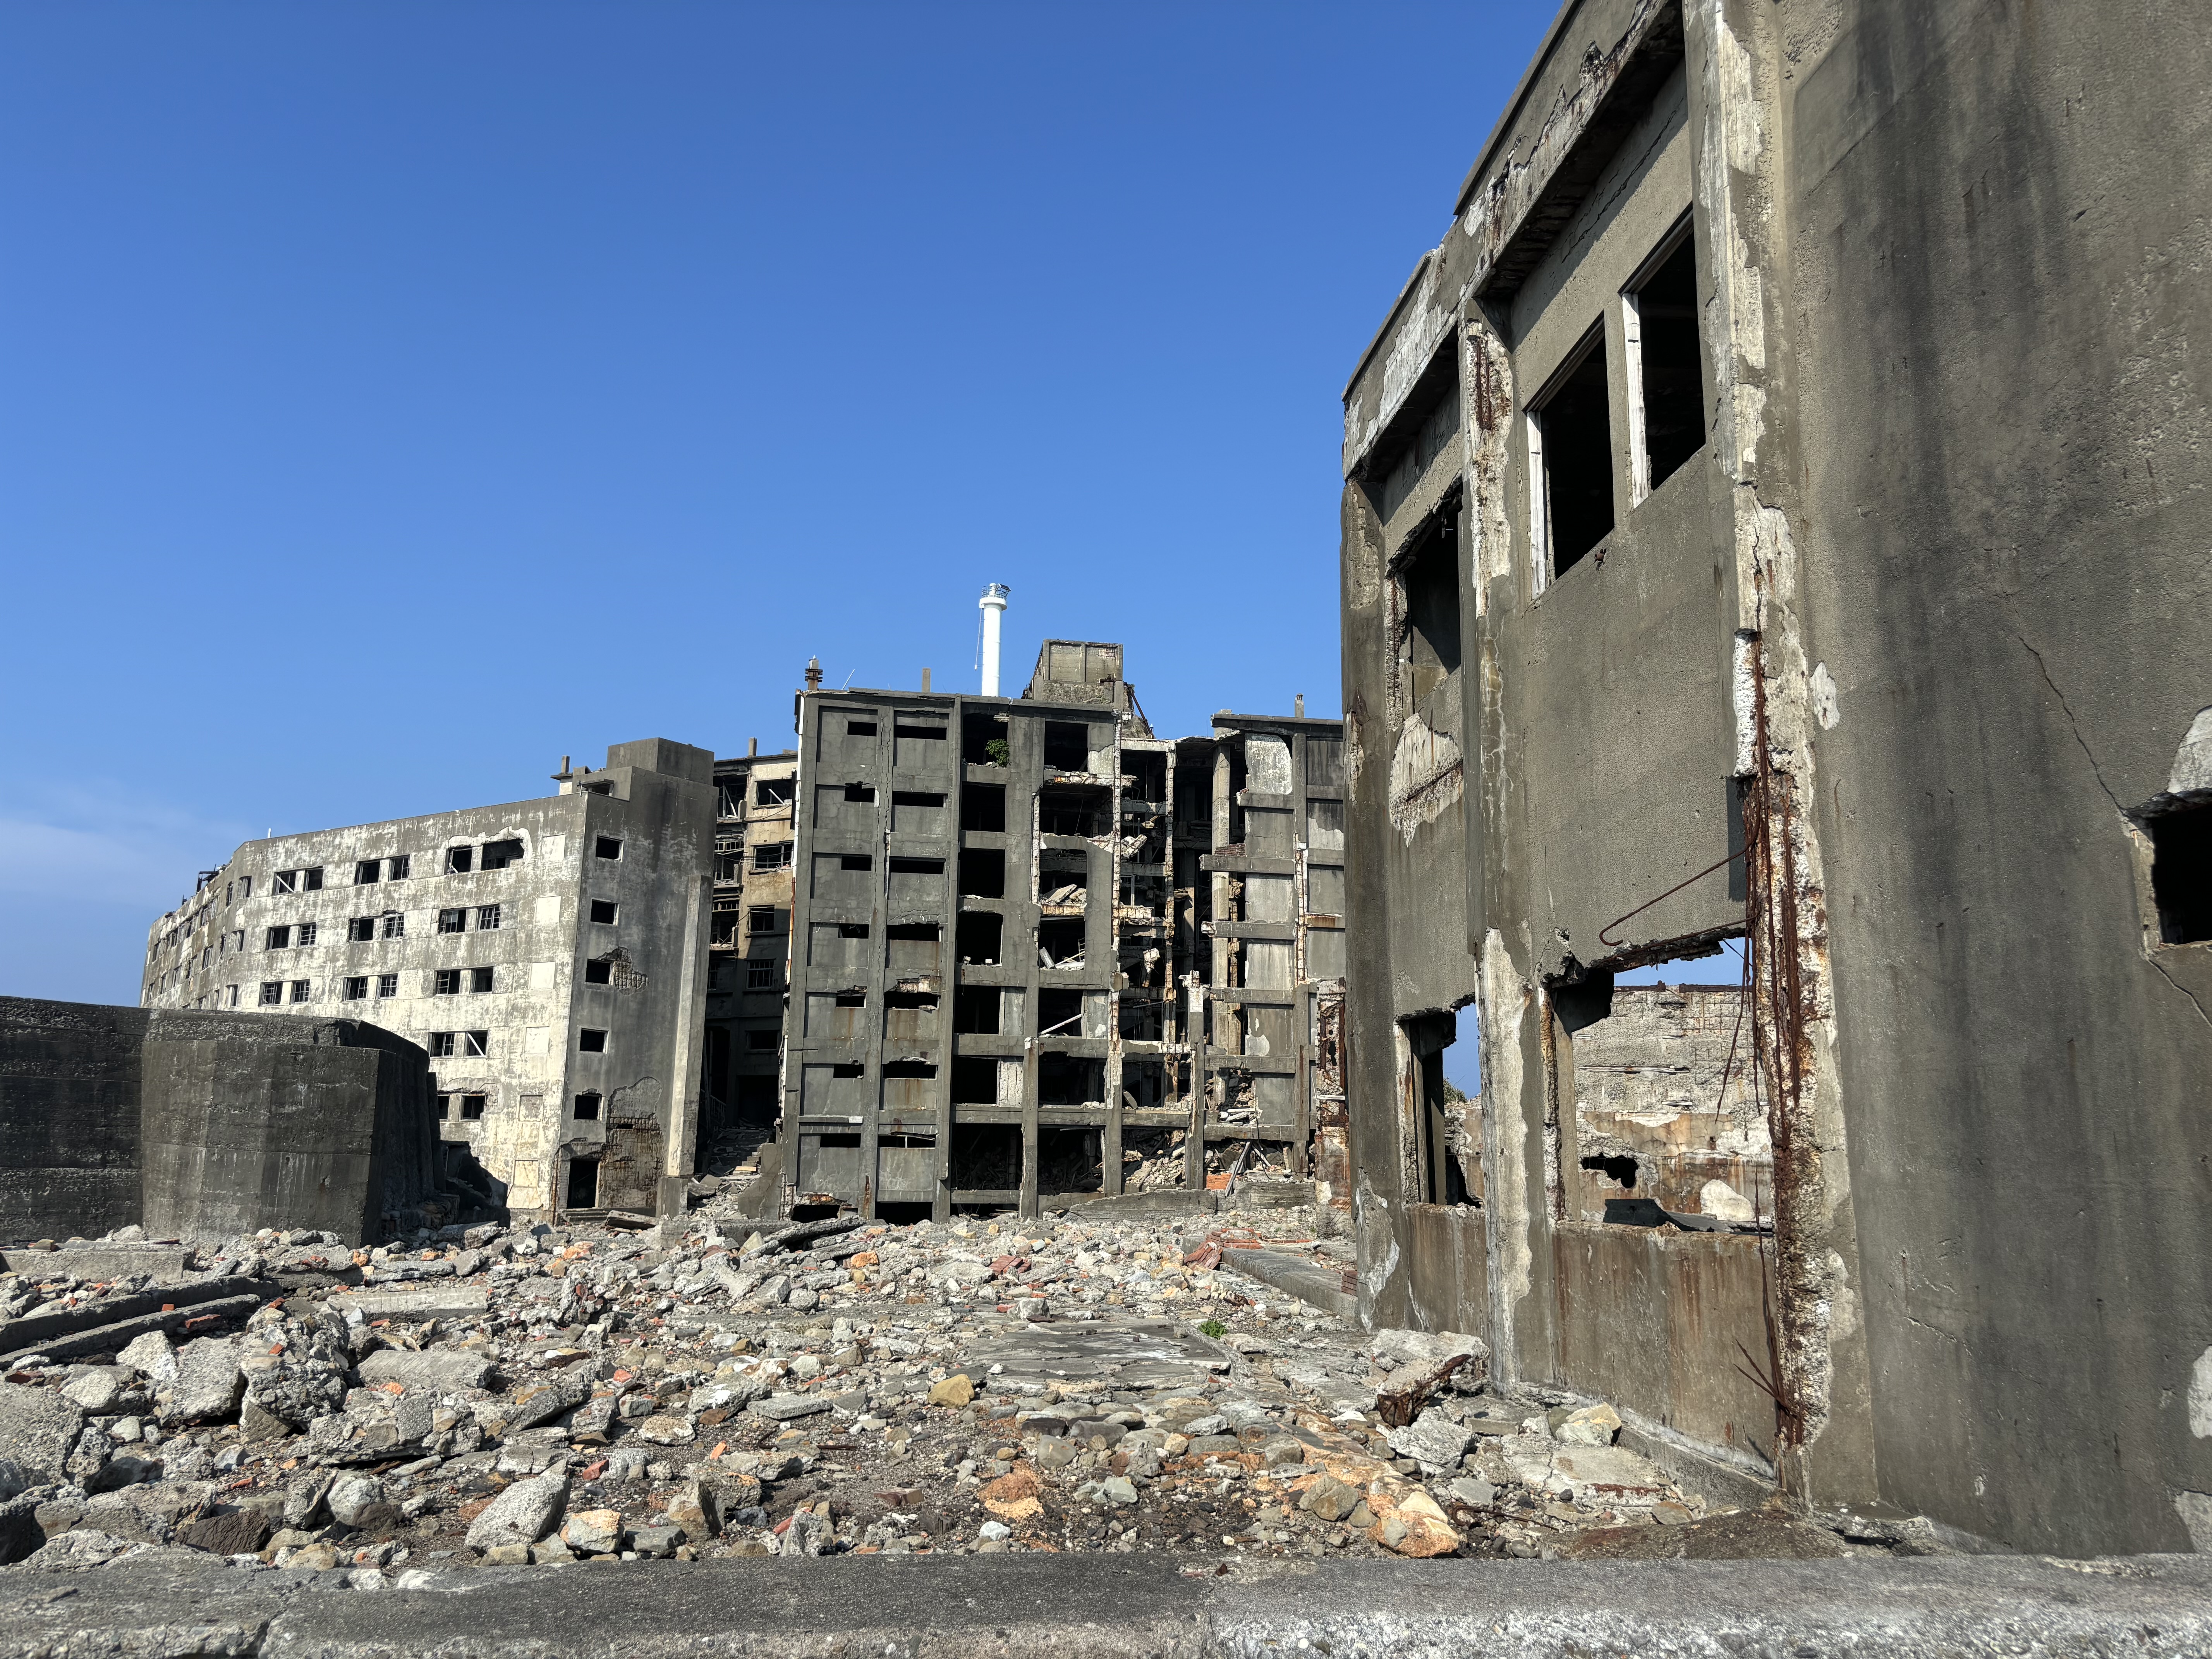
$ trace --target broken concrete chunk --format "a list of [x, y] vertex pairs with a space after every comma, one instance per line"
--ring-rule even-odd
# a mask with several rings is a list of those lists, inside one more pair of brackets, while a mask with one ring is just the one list
[[395, 1382], [410, 1388], [421, 1387], [444, 1392], [486, 1388], [494, 1367], [479, 1355], [462, 1351], [386, 1349], [368, 1356], [357, 1368], [364, 1383]]
[[577, 1554], [608, 1554], [618, 1552], [623, 1546], [623, 1520], [620, 1510], [598, 1509], [571, 1513], [561, 1530], [561, 1540]]
[[374, 1505], [381, 1504], [385, 1499], [385, 1490], [381, 1480], [353, 1471], [338, 1475], [331, 1484], [325, 1500], [333, 1519], [348, 1527], [359, 1527], [366, 1512]]
[[82, 1409], [55, 1390], [0, 1382], [0, 1457], [15, 1464], [33, 1477], [35, 1484], [61, 1484], [64, 1468], [85, 1423]]
[[182, 1424], [228, 1419], [237, 1413], [245, 1386], [236, 1340], [227, 1338], [203, 1338], [189, 1342], [177, 1352], [177, 1376], [161, 1415], [165, 1423]]
[[779, 1395], [751, 1401], [746, 1408], [749, 1413], [775, 1421], [787, 1421], [831, 1410], [830, 1401], [827, 1397], [792, 1395]]
[[517, 1483], [498, 1495], [471, 1526], [465, 1539], [470, 1547], [484, 1550], [514, 1545], [529, 1546], [546, 1535], [560, 1520], [567, 1496], [568, 1480], [565, 1470], [555, 1470]]
[[135, 1374], [123, 1367], [92, 1367], [75, 1377], [62, 1389], [64, 1395], [88, 1413], [97, 1415], [115, 1411], [119, 1397], [135, 1379]]
[[574, 1368], [558, 1372], [544, 1383], [522, 1387], [511, 1404], [492, 1407], [493, 1416], [499, 1421], [499, 1432], [510, 1435], [545, 1422], [586, 1401], [593, 1388], [591, 1376]]
[[1386, 1437], [1389, 1446], [1401, 1455], [1414, 1459], [1430, 1474], [1438, 1474], [1457, 1467], [1474, 1436], [1439, 1407], [1424, 1410], [1412, 1425], [1390, 1430]]
[[173, 1380], [177, 1373], [173, 1348], [167, 1336], [161, 1331], [150, 1331], [131, 1341], [118, 1355], [119, 1364], [132, 1369], [152, 1382], [162, 1383]]
[[1596, 1447], [1612, 1445], [1622, 1425], [1619, 1414], [1610, 1404], [1601, 1403], [1571, 1413], [1553, 1430], [1553, 1438], [1565, 1444]]

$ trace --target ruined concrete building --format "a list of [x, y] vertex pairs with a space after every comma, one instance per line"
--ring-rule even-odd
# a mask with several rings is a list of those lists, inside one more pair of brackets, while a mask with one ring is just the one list
[[321, 1019], [363, 1019], [421, 1045], [429, 1055], [440, 1136], [468, 1147], [487, 1180], [489, 1199], [516, 1212], [668, 1206], [679, 1210], [692, 1165], [698, 1111], [714, 800], [708, 752], [653, 738], [611, 747], [604, 769], [563, 769], [554, 797], [247, 842], [150, 931], [141, 1002], [149, 1009], [268, 1009]]
[[[2202, 1115], [2212, 1060], [2211, 434], [2199, 348], [2211, 336], [2205, 32], [2124, 26], [2093, 9], [1814, 0], [1577, 0], [1565, 7], [1346, 391], [1341, 589], [1350, 782], [1352, 1068], [1363, 1316], [1488, 1334], [1500, 1376], [1614, 1400], [1644, 1441], [1827, 1506], [1893, 1506], [2027, 1550], [2212, 1550], [2212, 1176]], [[1747, 941], [1745, 988], [1700, 1009], [1681, 1096], [1639, 1114], [1615, 1103], [1625, 1023], [1655, 1013], [1615, 974]], [[1436, 1059], [1468, 1006], [1479, 1010], [1484, 1079], [1472, 1170], [1454, 1160]]]
[[792, 914], [797, 753], [790, 750], [763, 757], [756, 752], [716, 762], [714, 771], [717, 799], [711, 956], [708, 983], [706, 1097], [702, 1124], [702, 1139], [742, 1128], [758, 1133], [773, 1128], [779, 1109], [786, 967]]
[[851, 1202], [864, 1209], [1017, 1206], [1032, 1214], [1047, 1194], [1202, 1186], [1233, 1164], [1304, 1176], [1317, 1131], [1343, 1145], [1339, 1042], [1343, 973], [1341, 736], [1337, 722], [1221, 715], [1209, 738], [1156, 738], [1122, 672], [1120, 646], [1053, 640], [1021, 697], [811, 688], [799, 700], [781, 1167], [792, 1202]]

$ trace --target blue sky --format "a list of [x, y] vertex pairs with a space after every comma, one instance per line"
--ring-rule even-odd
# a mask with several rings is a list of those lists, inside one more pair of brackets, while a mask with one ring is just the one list
[[540, 794], [562, 753], [595, 762], [609, 742], [660, 734], [727, 751], [787, 741], [791, 690], [811, 653], [836, 684], [969, 685], [981, 586], [1012, 583], [1006, 658], [1020, 675], [1046, 634], [1116, 639], [1156, 726], [1198, 730], [1218, 708], [1338, 709], [1335, 568], [1340, 386], [1418, 256], [1447, 228], [1453, 195], [1551, 17], [1534, 5], [815, 6], [479, 4], [14, 4], [0, 24], [0, 528], [14, 635], [9, 785], [0, 808], [0, 992], [131, 1002], [147, 924], [243, 838]]

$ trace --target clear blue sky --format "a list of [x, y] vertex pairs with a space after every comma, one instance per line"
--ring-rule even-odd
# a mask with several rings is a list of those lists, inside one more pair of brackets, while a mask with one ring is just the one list
[[981, 586], [1012, 583], [1006, 656], [1019, 677], [1046, 634], [1116, 639], [1156, 726], [1198, 730], [1218, 708], [1338, 709], [1336, 567], [1340, 388], [1418, 256], [1447, 228], [1454, 192], [1551, 18], [1549, 5], [1293, 5], [91, 4], [75, 0], [0, 11], [0, 534], [11, 634], [8, 785], [0, 805], [0, 993], [135, 1002], [146, 926], [244, 838], [538, 795], [564, 752], [596, 763], [608, 742], [659, 734], [730, 752], [788, 741], [791, 690], [815, 653], [835, 684], [969, 685]]

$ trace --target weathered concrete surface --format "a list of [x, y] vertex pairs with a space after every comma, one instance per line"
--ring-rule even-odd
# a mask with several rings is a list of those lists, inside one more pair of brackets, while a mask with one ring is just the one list
[[149, 1015], [140, 1009], [8, 998], [0, 1000], [0, 1238], [94, 1237], [138, 1220], [139, 1061]]
[[[432, 1093], [451, 1097], [441, 1136], [466, 1146], [488, 1180], [484, 1205], [541, 1212], [568, 1201], [568, 1167], [595, 1164], [594, 1204], [650, 1211], [680, 1196], [691, 1166], [702, 1066], [714, 808], [711, 754], [656, 738], [609, 746], [605, 767], [566, 772], [554, 797], [246, 842], [191, 896], [150, 928], [143, 997], [155, 1008], [275, 1007], [288, 1018], [364, 1012], [434, 1054]], [[573, 1115], [577, 1096], [593, 1097], [591, 1115]], [[465, 1116], [469, 1097], [482, 1098], [482, 1114]]]
[[2188, 1557], [2057, 1565], [2030, 1559], [1626, 1563], [1336, 1563], [1192, 1574], [1169, 1559], [1139, 1555], [815, 1559], [644, 1564], [620, 1573], [580, 1565], [425, 1573], [419, 1588], [360, 1594], [339, 1574], [248, 1572], [158, 1553], [89, 1571], [0, 1569], [0, 1656], [99, 1656], [145, 1653], [252, 1655], [257, 1659], [384, 1659], [403, 1656], [893, 1654], [903, 1659], [957, 1656], [1240, 1656], [1302, 1651], [1338, 1655], [1509, 1655], [1534, 1659], [1616, 1653], [1962, 1655], [2193, 1654], [2212, 1643], [2212, 1565]]
[[[2203, 1079], [2212, 1073], [2212, 945], [2160, 912], [2159, 883], [2203, 881], [2203, 847], [2175, 842], [2172, 813], [2212, 805], [2191, 742], [2212, 700], [2212, 405], [2199, 365], [2212, 320], [2203, 202], [2212, 191], [2212, 40], [2182, 7], [2117, 28], [2091, 9], [1789, 0], [1771, 6], [1576, 0], [1562, 13], [1458, 199], [1459, 220], [1415, 270], [1346, 388], [1342, 598], [1352, 791], [1354, 1102], [1364, 1314], [1487, 1330], [1500, 1376], [1607, 1396], [1660, 1433], [1783, 1463], [1792, 1491], [1823, 1504], [1887, 1503], [2014, 1547], [2081, 1551], [2212, 1548], [2212, 1166], [2202, 1155]], [[1708, 1029], [1688, 1111], [1566, 1110], [1632, 1060], [1641, 994], [1615, 998], [1615, 972], [1699, 953], [1727, 933], [1750, 936], [1752, 1000], [1725, 1087]], [[1446, 1011], [1479, 998], [1485, 1051], [1480, 1220], [1437, 1223], [1452, 1194], [1427, 1189], [1425, 1070]], [[1608, 1237], [1603, 1182], [1651, 1151], [1668, 1206], [1772, 1229], [1765, 1253], [1699, 1236]], [[1697, 447], [1654, 483], [1644, 444], [1654, 324], [1695, 335]], [[1577, 362], [1603, 365], [1605, 428], [1560, 471], [1544, 459], [1549, 392]], [[1468, 763], [1463, 819], [1407, 817], [1400, 762], [1449, 734]], [[1436, 546], [1455, 551], [1456, 715], [1423, 678]], [[1564, 563], [1550, 534], [1559, 492], [1611, 502], [1611, 530]], [[1640, 295], [1687, 234], [1694, 279], [1646, 315]], [[1465, 892], [1464, 932], [1445, 938], [1437, 896]], [[1727, 1094], [1755, 1066], [1764, 1123]], [[1478, 1291], [1464, 1234], [1484, 1231]]]

